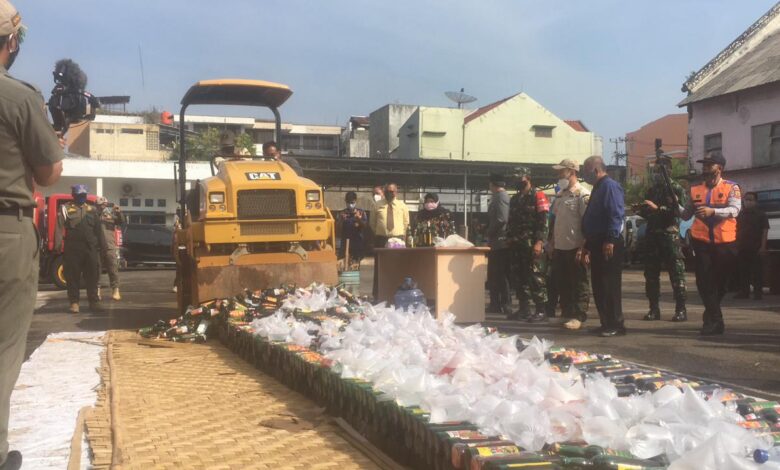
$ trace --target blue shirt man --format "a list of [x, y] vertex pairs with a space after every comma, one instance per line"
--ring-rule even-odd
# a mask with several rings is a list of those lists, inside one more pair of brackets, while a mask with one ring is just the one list
[[591, 280], [594, 301], [597, 307], [601, 323], [600, 336], [611, 337], [625, 334], [621, 292], [623, 251], [624, 245], [622, 236], [624, 212], [624, 192], [621, 186], [607, 175], [603, 158], [594, 155], [585, 161], [582, 174], [585, 181], [594, 186], [582, 222], [585, 243], [577, 257], [585, 264], [591, 266]]
[[596, 181], [592, 190], [589, 203], [583, 217], [583, 232], [586, 240], [590, 240], [615, 243], [622, 238], [624, 215], [624, 191], [620, 184], [606, 175]]

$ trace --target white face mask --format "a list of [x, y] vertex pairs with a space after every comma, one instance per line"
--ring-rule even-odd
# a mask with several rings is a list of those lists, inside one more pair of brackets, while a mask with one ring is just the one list
[[559, 179], [557, 184], [558, 184], [559, 189], [562, 191], [566, 190], [569, 186], [569, 180], [566, 178], [561, 178], [563, 179]]
[[373, 199], [377, 202], [379, 202], [382, 198], [382, 196], [378, 194], [374, 194], [373, 197]]

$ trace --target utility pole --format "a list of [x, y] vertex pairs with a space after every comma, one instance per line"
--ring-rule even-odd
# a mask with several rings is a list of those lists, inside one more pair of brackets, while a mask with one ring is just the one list
[[625, 160], [627, 156], [627, 152], [619, 152], [619, 144], [624, 144], [629, 141], [623, 137], [619, 137], [614, 139], [610, 139], [610, 142], [615, 144], [615, 150], [613, 154], [613, 157], [616, 165], [620, 165], [621, 160]]

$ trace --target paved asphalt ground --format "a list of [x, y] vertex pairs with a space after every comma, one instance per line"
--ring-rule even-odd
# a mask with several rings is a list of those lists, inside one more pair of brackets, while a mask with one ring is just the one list
[[[693, 277], [689, 274], [689, 285], [694, 288], [689, 294], [689, 322], [680, 324], [670, 322], [673, 306], [668, 280], [662, 283], [662, 298], [663, 320], [658, 322], [645, 322], [641, 320], [648, 308], [644, 296], [644, 281], [641, 271], [631, 270], [623, 274], [624, 309], [628, 336], [605, 339], [590, 335], [585, 330], [569, 332], [553, 321], [548, 324], [531, 324], [507, 321], [497, 315], [489, 315], [486, 323], [508, 333], [517, 333], [524, 337], [536, 336], [552, 340], [557, 344], [577, 348], [591, 352], [610, 353], [617, 357], [730, 385], [740, 391], [771, 399], [780, 399], [780, 295], [765, 295], [763, 301], [726, 299], [724, 303], [726, 334], [721, 337], [702, 338], [698, 336], [703, 308], [696, 293]], [[171, 290], [174, 274], [172, 269], [148, 269], [122, 272], [121, 277], [123, 301], [103, 301], [105, 312], [101, 314], [82, 313], [77, 315], [68, 314], [66, 294], [49, 285], [42, 285], [38, 296], [38, 309], [35, 314], [27, 345], [28, 356], [51, 332], [120, 329], [134, 329], [153, 324], [157, 319], [175, 317], [175, 297]], [[598, 318], [592, 305], [586, 327], [598, 326]], [[370, 281], [364, 274], [361, 280], [363, 286], [371, 286]], [[82, 309], [86, 310], [86, 301], [82, 300]], [[370, 274], [370, 269], [363, 269], [365, 274]]]

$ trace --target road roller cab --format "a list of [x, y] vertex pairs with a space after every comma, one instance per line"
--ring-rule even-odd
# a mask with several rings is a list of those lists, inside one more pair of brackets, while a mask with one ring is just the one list
[[[322, 189], [315, 182], [300, 176], [284, 162], [270, 158], [235, 155], [222, 156], [212, 160], [212, 176], [193, 183], [191, 190], [186, 191], [182, 182], [186, 181], [186, 147], [181, 144], [178, 180], [182, 226], [175, 233], [175, 256], [179, 272], [177, 290], [180, 309], [212, 299], [234, 296], [246, 288], [258, 289], [286, 284], [307, 285], [313, 282], [337, 283], [336, 255], [334, 249], [334, 222], [330, 211], [325, 207]], [[277, 108], [293, 93], [286, 85], [250, 80], [213, 80], [196, 83], [183, 98], [180, 120], [180, 142], [184, 143], [185, 108], [193, 104], [248, 105], [269, 107], [276, 117], [276, 139], [280, 139], [281, 119]]]

